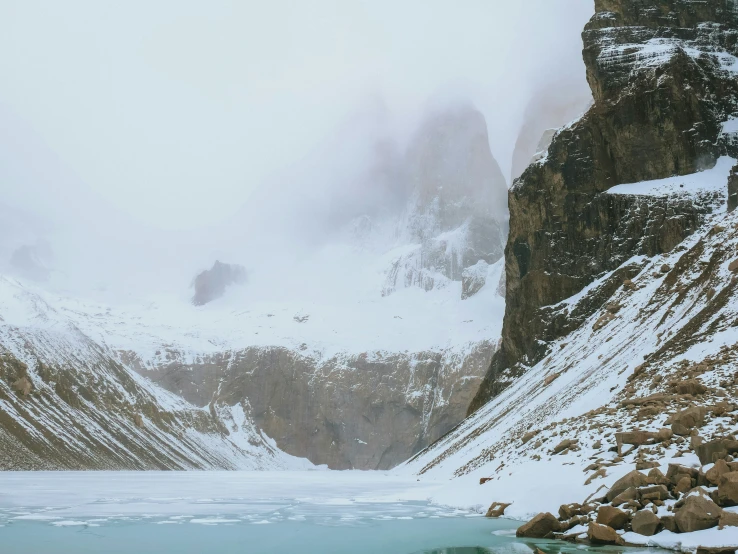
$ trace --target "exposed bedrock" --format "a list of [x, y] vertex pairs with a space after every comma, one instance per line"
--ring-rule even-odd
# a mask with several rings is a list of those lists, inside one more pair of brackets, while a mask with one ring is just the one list
[[[721, 154], [736, 155], [735, 143], [723, 138], [723, 123], [738, 112], [738, 80], [735, 75], [738, 51], [738, 12], [732, 2], [690, 2], [682, 0], [596, 0], [596, 12], [583, 33], [585, 66], [595, 103], [579, 121], [557, 132], [545, 158], [529, 166], [509, 192], [510, 228], [506, 251], [506, 309], [501, 345], [469, 411], [474, 411], [506, 387], [512, 378], [541, 359], [548, 350], [548, 342], [576, 328], [577, 318], [563, 325], [555, 316], [554, 306], [637, 254], [651, 256], [668, 251], [697, 229], [716, 199], [686, 200], [678, 195], [658, 197], [610, 195], [605, 192], [615, 185], [688, 174], [712, 167]], [[609, 298], [599, 286], [599, 296], [589, 304], [593, 314]]]
[[335, 469], [388, 469], [409, 458], [451, 430], [464, 418], [466, 410], [477, 389], [495, 348], [495, 344], [483, 342], [466, 351], [450, 353], [426, 352], [413, 354], [393, 353], [369, 353], [320, 359], [282, 347], [257, 347], [189, 360], [180, 352], [166, 351], [159, 362], [145, 366], [132, 354], [120, 354], [125, 363], [165, 388], [200, 406], [210, 406], [212, 411], [221, 406], [243, 405], [256, 426], [276, 441], [278, 447], [286, 452]]

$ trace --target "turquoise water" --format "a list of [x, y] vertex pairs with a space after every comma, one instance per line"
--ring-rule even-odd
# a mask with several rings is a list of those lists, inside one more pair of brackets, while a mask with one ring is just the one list
[[[516, 521], [486, 519], [477, 513], [484, 507], [461, 509], [431, 503], [430, 498], [449, 482], [422, 482], [412, 478], [374, 472], [321, 472], [0, 472], [0, 554], [288, 554], [413, 554], [417, 553], [454, 554], [533, 554], [535, 545], [515, 538]], [[536, 543], [548, 554], [587, 551], [584, 547], [558, 542]]]
[[[454, 517], [450, 518], [356, 522], [350, 525], [328, 525], [310, 521], [288, 521], [275, 524], [223, 523], [211, 525], [187, 523], [170, 524], [142, 521], [107, 523], [99, 527], [81, 526], [58, 527], [38, 522], [17, 522], [0, 529], [0, 552], [7, 554], [265, 554], [297, 553], [306, 554], [415, 554], [533, 554], [535, 546], [542, 547], [547, 554], [585, 552], [584, 547], [558, 542], [522, 542], [509, 533], [515, 527], [512, 521]], [[620, 552], [623, 550], [598, 548], [598, 554]]]
[[493, 522], [479, 518], [446, 518], [376, 521], [346, 525], [324, 525], [312, 521], [257, 525], [245, 523], [209, 525], [187, 523], [162, 525], [151, 522], [122, 522], [94, 527], [57, 527], [37, 522], [18, 522], [0, 529], [0, 551], [4, 554], [175, 554], [216, 553], [220, 554], [251, 553], [362, 554], [367, 553], [407, 554], [419, 552], [478, 554], [489, 552], [533, 552], [530, 548], [518, 551], [512, 538], [492, 535], [492, 531], [511, 528], [510, 523]]

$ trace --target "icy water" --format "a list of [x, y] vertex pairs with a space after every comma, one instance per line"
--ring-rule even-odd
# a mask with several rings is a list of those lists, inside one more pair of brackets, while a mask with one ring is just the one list
[[[532, 554], [535, 545], [514, 539], [515, 521], [486, 519], [473, 512], [428, 504], [427, 499], [440, 484], [428, 483], [372, 472], [187, 472], [181, 473], [43, 472], [39, 473], [0, 473], [0, 553], [5, 554], [216, 554], [247, 553], [360, 554], [377, 553]], [[582, 552], [581, 548], [560, 543], [542, 545], [547, 552]]]

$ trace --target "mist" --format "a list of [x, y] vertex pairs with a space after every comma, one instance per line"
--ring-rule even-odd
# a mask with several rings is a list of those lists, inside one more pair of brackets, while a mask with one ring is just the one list
[[186, 291], [195, 273], [219, 259], [253, 267], [262, 262], [280, 266], [282, 273], [324, 246], [355, 217], [399, 212], [407, 198], [397, 164], [427, 114], [448, 106], [471, 105], [485, 116], [490, 148], [504, 175], [511, 175], [513, 149], [532, 100], [541, 96], [582, 97], [589, 94], [581, 58], [580, 30], [593, 11], [592, 0], [529, 0], [521, 2], [377, 1], [253, 2], [130, 2], [115, 4], [76, 0], [67, 2], [0, 2], [0, 270], [13, 273], [11, 259], [19, 248], [28, 247], [54, 270], [58, 287], [75, 291], [115, 290], [138, 295], [157, 290]]

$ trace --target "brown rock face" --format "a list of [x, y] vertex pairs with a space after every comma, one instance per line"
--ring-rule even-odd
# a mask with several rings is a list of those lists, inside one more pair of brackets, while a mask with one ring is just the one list
[[692, 480], [696, 481], [699, 472], [694, 468], [683, 466], [676, 464], [669, 464], [666, 477], [672, 485], [676, 485], [685, 477], [689, 478], [691, 483]]
[[703, 465], [716, 462], [718, 460], [723, 459], [728, 455], [738, 452], [738, 441], [729, 439], [717, 439], [715, 440], [696, 445], [695, 452]]
[[633, 517], [631, 524], [633, 532], [646, 536], [651, 536], [657, 533], [661, 526], [661, 521], [651, 510], [645, 509], [637, 512]]
[[560, 531], [560, 524], [556, 517], [552, 514], [548, 513], [540, 513], [527, 523], [518, 528], [516, 532], [516, 537], [533, 538], [545, 538], [553, 536], [553, 533]]
[[721, 505], [726, 506], [731, 506], [738, 505], [738, 472], [731, 472], [723, 475], [720, 479], [718, 487], [718, 497]]
[[[571, 332], [602, 307], [624, 279], [634, 279], [639, 267], [620, 267], [635, 254], [651, 256], [668, 251], [696, 230], [717, 199], [704, 197], [689, 200], [675, 196], [652, 197], [606, 194], [612, 186], [687, 174], [712, 166], [722, 153], [735, 154], [736, 145], [721, 140], [723, 123], [738, 105], [738, 82], [730, 72], [724, 70], [714, 52], [738, 53], [734, 35], [738, 14], [721, 2], [696, 3], [673, 0], [597, 0], [596, 12], [583, 33], [585, 66], [595, 103], [580, 120], [557, 132], [544, 160], [529, 166], [509, 192], [510, 227], [506, 251], [506, 307], [501, 346], [469, 411], [473, 412], [506, 387], [516, 377], [547, 354], [551, 342]], [[557, 305], [609, 271], [621, 272], [589, 293], [577, 313], [565, 313]], [[654, 41], [661, 41], [663, 54], [651, 59], [645, 53]], [[700, 49], [704, 55], [691, 56]]]
[[719, 522], [719, 528], [721, 529], [727, 526], [738, 527], [738, 513], [724, 511], [721, 516]]
[[615, 482], [607, 493], [607, 500], [611, 501], [619, 495], [632, 487], [637, 489], [639, 487], [647, 485], [647, 477], [638, 471], [634, 470]]
[[691, 429], [704, 426], [706, 410], [703, 406], [696, 406], [682, 411], [678, 412], [671, 417], [672, 429], [673, 433], [677, 435], [686, 436], [690, 434]]
[[615, 530], [609, 526], [591, 522], [588, 527], [587, 536], [591, 543], [596, 544], [622, 544], [622, 540]]
[[714, 485], [718, 485], [723, 475], [731, 472], [731, 471], [728, 465], [723, 459], [717, 461], [711, 469], [706, 472], [705, 477], [710, 484]]
[[700, 495], [692, 495], [687, 498], [684, 504], [676, 513], [675, 517], [678, 530], [683, 533], [707, 529], [717, 526], [722, 512], [719, 506], [711, 500]]
[[490, 507], [486, 513], [484, 517], [492, 518], [496, 518], [500, 517], [504, 515], [505, 509], [511, 504], [509, 503], [494, 502]]
[[437, 352], [424, 352], [413, 354], [384, 354], [371, 357], [356, 355], [320, 359], [281, 347], [252, 348], [201, 358], [193, 362], [176, 351], [167, 352], [168, 363], [151, 368], [137, 362], [135, 357], [127, 357], [127, 365], [137, 368], [140, 374], [198, 406], [228, 407], [245, 403], [249, 416], [266, 435], [275, 440], [279, 448], [295, 456], [305, 457], [317, 464], [326, 464], [333, 469], [388, 469], [411, 457], [455, 427], [463, 418], [494, 349], [492, 343], [484, 343], [475, 348], [470, 355], [447, 355]]
[[605, 505], [599, 508], [596, 523], [609, 526], [610, 527], [617, 530], [623, 528], [630, 518], [628, 513], [615, 507]]

